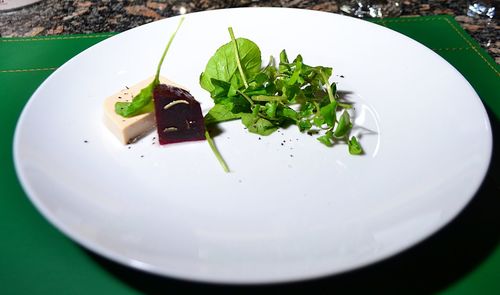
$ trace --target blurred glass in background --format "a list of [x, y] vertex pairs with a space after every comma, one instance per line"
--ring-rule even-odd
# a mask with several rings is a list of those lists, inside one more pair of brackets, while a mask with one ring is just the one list
[[376, 18], [391, 17], [395, 17], [400, 15], [402, 11], [402, 1], [398, 0], [340, 0], [336, 2], [338, 2], [339, 8], [342, 13], [362, 18], [367, 18], [371, 17]]
[[492, 0], [486, 1], [488, 0], [478, 0], [474, 1], [468, 1], [467, 6], [468, 6], [467, 15], [471, 17], [487, 17], [491, 19], [495, 17], [496, 9], [497, 4], [498, 6], [498, 1]]

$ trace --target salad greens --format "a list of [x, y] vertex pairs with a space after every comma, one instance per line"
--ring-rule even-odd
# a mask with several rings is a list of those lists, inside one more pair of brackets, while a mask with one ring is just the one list
[[139, 94], [135, 96], [131, 102], [117, 102], [115, 105], [115, 112], [123, 117], [131, 117], [145, 113], [151, 112], [154, 110], [153, 97], [153, 91], [156, 86], [160, 84], [159, 76], [161, 67], [165, 57], [175, 36], [181, 25], [184, 20], [183, 16], [179, 22], [177, 28], [171, 36], [161, 57], [153, 80], [151, 83], [141, 90]]
[[229, 31], [231, 41], [219, 48], [209, 60], [204, 71], [200, 76], [200, 86], [209, 92], [215, 104], [205, 117], [206, 126], [230, 120], [239, 119], [250, 132], [262, 135], [268, 135], [283, 127], [295, 124], [301, 132], [306, 132], [311, 135], [318, 135], [317, 140], [326, 146], [331, 147], [340, 142], [347, 143], [349, 154], [358, 155], [363, 154], [363, 150], [356, 137], [350, 135], [353, 124], [348, 110], [353, 107], [349, 104], [341, 101], [336, 88], [336, 84], [329, 82], [333, 68], [320, 66], [311, 66], [304, 63], [301, 54], [290, 62], [285, 50], [281, 51], [278, 64], [272, 55], [269, 64], [263, 67], [260, 48], [253, 41], [243, 38], [236, 38], [230, 26]]

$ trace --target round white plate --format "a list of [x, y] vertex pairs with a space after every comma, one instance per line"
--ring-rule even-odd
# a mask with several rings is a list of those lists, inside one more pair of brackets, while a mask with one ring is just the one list
[[123, 264], [157, 274], [192, 280], [231, 283], [250, 283], [279, 282], [330, 275], [364, 266], [395, 254], [426, 238], [454, 218], [473, 196], [483, 180], [490, 160], [492, 143], [490, 125], [482, 103], [467, 81], [438, 55], [409, 38], [369, 22], [328, 13], [302, 10], [269, 8], [246, 8], [188, 14], [166, 58], [161, 74], [192, 90], [205, 112], [213, 105], [208, 93], [200, 88], [198, 80], [209, 58], [219, 46], [229, 41], [228, 26], [233, 26], [236, 36], [248, 38], [258, 43], [265, 58], [286, 49], [290, 58], [301, 52], [306, 64], [332, 66], [335, 80], [344, 96], [355, 103], [357, 133], [366, 151], [365, 156], [350, 156], [345, 145], [327, 148], [294, 127], [264, 138], [248, 133], [239, 122], [222, 123], [223, 132], [214, 140], [233, 172], [224, 174], [206, 142], [193, 142], [159, 147], [153, 133], [129, 148], [120, 144], [102, 124], [102, 106], [104, 98], [153, 74], [163, 48], [178, 22], [177, 17], [156, 22], [119, 34], [84, 51], [54, 72], [32, 96], [19, 119], [14, 142], [14, 159], [19, 178], [31, 200], [47, 219], [68, 236], [89, 249]]

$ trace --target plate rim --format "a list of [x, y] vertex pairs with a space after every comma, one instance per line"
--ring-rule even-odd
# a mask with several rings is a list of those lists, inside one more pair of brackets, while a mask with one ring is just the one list
[[418, 245], [440, 231], [456, 218], [473, 199], [483, 184], [490, 168], [493, 149], [493, 137], [491, 125], [486, 108], [476, 91], [462, 74], [451, 64], [434, 51], [417, 41], [403, 34], [381, 25], [364, 20], [331, 12], [295, 8], [275, 7], [236, 7], [202, 11], [186, 14], [186, 16], [197, 14], [208, 14], [239, 10], [243, 11], [284, 10], [293, 10], [299, 13], [318, 14], [328, 14], [335, 17], [347, 18], [351, 21], [362, 22], [396, 34], [401, 38], [408, 40], [442, 60], [452, 69], [475, 94], [476, 103], [482, 109], [489, 128], [487, 164], [480, 174], [480, 181], [472, 187], [474, 192], [449, 219], [443, 222], [429, 233], [427, 232], [406, 247], [400, 247], [397, 251], [393, 251], [381, 256], [371, 259], [336, 272], [320, 271], [294, 276], [288, 275], [284, 277], [279, 276], [267, 279], [247, 280], [224, 279], [216, 276], [185, 276], [182, 272], [178, 273], [171, 271], [167, 273], [154, 265], [136, 261], [100, 245], [89, 241], [75, 233], [62, 222], [45, 207], [30, 183], [21, 166], [22, 159], [19, 154], [20, 138], [19, 133], [28, 109], [41, 89], [53, 79], [55, 75], [64, 69], [67, 64], [78, 58], [87, 51], [96, 46], [114, 38], [118, 38], [124, 33], [134, 30], [138, 30], [157, 22], [172, 22], [183, 16], [181, 15], [166, 18], [123, 31], [94, 45], [80, 52], [55, 70], [41, 83], [29, 98], [23, 108], [15, 126], [12, 148], [15, 172], [23, 190], [30, 201], [47, 221], [65, 236], [80, 245], [98, 255], [119, 264], [152, 274], [187, 281], [210, 283], [220, 283], [232, 285], [251, 284], [269, 284], [301, 281], [322, 278], [346, 273], [385, 261]]

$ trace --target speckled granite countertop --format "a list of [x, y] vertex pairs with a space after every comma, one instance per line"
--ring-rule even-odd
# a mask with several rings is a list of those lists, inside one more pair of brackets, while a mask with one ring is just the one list
[[[337, 1], [315, 0], [196, 0], [189, 1], [177, 0], [106, 0], [102, 1], [70, 0], [44, 0], [38, 3], [18, 10], [7, 12], [0, 12], [0, 36], [5, 37], [69, 34], [75, 33], [120, 32], [159, 19], [185, 13], [199, 11], [232, 7], [244, 7], [248, 6], [261, 7], [269, 6], [302, 8], [332, 12], [339, 12]], [[472, 18], [466, 15], [467, 1], [435, 0], [420, 1], [414, 0], [404, 0], [402, 16], [409, 16], [447, 14], [453, 15], [466, 31], [485, 48], [496, 61], [500, 64], [500, 48], [498, 19]]]

